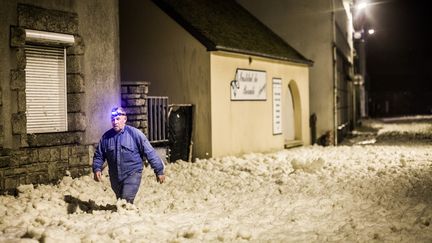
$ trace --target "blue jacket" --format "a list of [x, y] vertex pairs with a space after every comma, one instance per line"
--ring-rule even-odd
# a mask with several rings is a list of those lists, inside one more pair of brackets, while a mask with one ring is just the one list
[[124, 180], [129, 175], [135, 172], [142, 172], [143, 168], [143, 161], [144, 157], [148, 160], [156, 175], [163, 175], [164, 171], [164, 165], [162, 161], [143, 133], [139, 130], [133, 127], [126, 125], [124, 129], [118, 133], [111, 129], [106, 132], [102, 137], [96, 149], [93, 160], [93, 172], [100, 171], [102, 170], [102, 166], [105, 160], [108, 160], [109, 174], [112, 179], [116, 178], [120, 181]]

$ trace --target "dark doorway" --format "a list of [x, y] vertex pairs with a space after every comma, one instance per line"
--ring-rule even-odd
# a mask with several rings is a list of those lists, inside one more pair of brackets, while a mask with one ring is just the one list
[[191, 149], [192, 120], [193, 106], [191, 105], [177, 105], [173, 104], [175, 105], [170, 105], [169, 110], [168, 117], [169, 135], [170, 157], [170, 161], [174, 162], [178, 160], [191, 161]]

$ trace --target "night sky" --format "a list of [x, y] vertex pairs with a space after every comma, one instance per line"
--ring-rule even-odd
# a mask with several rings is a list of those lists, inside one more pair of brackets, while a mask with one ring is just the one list
[[[369, 25], [376, 30], [375, 34], [367, 37], [367, 71], [369, 75], [370, 84], [370, 88], [372, 92], [389, 91], [408, 91], [415, 94], [419, 93], [432, 92], [432, 76], [431, 45], [430, 30], [431, 16], [430, 10], [426, 5], [426, 1], [418, 0], [375, 0], [373, 4], [368, 7], [366, 25]], [[432, 96], [428, 102], [432, 103]]]

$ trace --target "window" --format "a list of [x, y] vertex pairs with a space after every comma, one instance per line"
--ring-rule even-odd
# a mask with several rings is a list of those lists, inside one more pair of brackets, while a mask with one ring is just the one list
[[67, 117], [66, 84], [66, 72], [65, 47], [49, 47], [28, 45], [25, 47], [26, 59], [26, 105], [27, 127], [27, 133], [33, 133], [56, 132], [67, 131]]
[[26, 84], [25, 90], [26, 94], [26, 105], [27, 133], [37, 133], [58, 132], [67, 131], [68, 124], [67, 119], [66, 61], [66, 47], [74, 44], [74, 36], [65, 34], [26, 29], [26, 44], [25, 48], [26, 62], [25, 74]]

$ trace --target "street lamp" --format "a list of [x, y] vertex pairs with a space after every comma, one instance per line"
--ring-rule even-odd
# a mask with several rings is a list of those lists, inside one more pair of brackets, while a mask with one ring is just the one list
[[361, 1], [363, 2], [359, 2], [356, 7], [358, 10], [363, 10], [361, 9], [367, 8], [365, 7], [369, 4], [365, 1]]
[[360, 117], [364, 117], [368, 116], [367, 105], [368, 96], [366, 87], [367, 85], [366, 57], [366, 41], [368, 36], [374, 34], [375, 30], [369, 27], [367, 19], [367, 9], [370, 4], [367, 0], [354, 0], [354, 5], [353, 12], [354, 16], [353, 20], [354, 28], [353, 39], [356, 52], [355, 69], [354, 95], [353, 99], [355, 100], [355, 106], [360, 106], [355, 108], [356, 111], [358, 107]]
[[375, 30], [371, 28], [368, 28], [367, 13], [367, 7], [371, 5], [369, 1], [367, 0], [354, 0], [354, 6], [353, 10], [354, 14], [354, 29], [355, 31], [353, 37], [358, 40], [360, 39], [364, 39], [366, 37], [365, 34], [366, 32], [369, 36], [370, 35], [374, 34]]
[[363, 40], [363, 42], [366, 37], [365, 34], [367, 33], [368, 35], [372, 35], [376, 32], [375, 31], [373, 28], [365, 30], [364, 28], [360, 29], [359, 31], [355, 31], [353, 34], [354, 39], [357, 40]]

